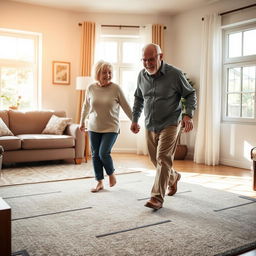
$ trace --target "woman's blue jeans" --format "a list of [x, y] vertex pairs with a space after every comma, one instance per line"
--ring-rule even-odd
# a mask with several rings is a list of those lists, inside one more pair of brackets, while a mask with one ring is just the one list
[[96, 180], [104, 180], [104, 176], [103, 167], [108, 175], [112, 175], [114, 171], [113, 160], [112, 162], [111, 151], [113, 146], [117, 138], [118, 134], [113, 132], [107, 133], [100, 133], [89, 131], [90, 142], [91, 146], [92, 158], [95, 175]]

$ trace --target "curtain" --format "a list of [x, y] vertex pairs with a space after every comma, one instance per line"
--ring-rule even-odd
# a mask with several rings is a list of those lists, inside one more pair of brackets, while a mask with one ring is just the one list
[[152, 26], [152, 43], [158, 44], [161, 48], [163, 52], [164, 50], [164, 26], [159, 24], [155, 24], [153, 25]]
[[221, 17], [217, 14], [212, 14], [204, 18], [202, 32], [201, 62], [200, 77], [199, 113], [197, 133], [195, 147], [194, 161], [197, 163], [203, 163], [207, 165], [215, 165], [219, 164], [220, 136], [221, 99]]
[[[95, 23], [93, 22], [84, 22], [82, 23], [81, 34], [80, 55], [80, 76], [91, 76], [92, 66], [94, 61], [95, 41]], [[77, 109], [76, 116], [76, 122], [78, 123], [80, 122], [81, 112], [82, 107], [85, 97], [85, 92], [81, 90], [78, 93]]]

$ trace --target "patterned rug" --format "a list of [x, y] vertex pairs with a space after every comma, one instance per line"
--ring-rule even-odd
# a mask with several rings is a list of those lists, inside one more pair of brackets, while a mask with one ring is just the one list
[[[28, 184], [46, 182], [50, 182], [68, 180], [89, 178], [93, 178], [94, 174], [92, 165], [91, 161], [78, 165], [71, 163], [67, 163], [63, 161], [51, 161], [47, 162], [43, 162], [15, 164], [17, 165], [3, 167], [0, 171], [0, 186], [7, 186], [24, 184]], [[128, 168], [124, 168], [120, 166], [115, 166], [116, 170], [115, 171], [116, 174], [132, 173], [138, 171]]]
[[206, 187], [202, 185], [185, 182], [183, 172], [176, 195], [165, 198], [164, 207], [156, 212], [143, 206], [149, 198], [154, 176], [152, 172], [140, 172], [126, 175], [119, 175], [117, 184], [113, 187], [105, 186], [103, 190], [98, 193], [91, 193], [90, 189], [94, 183], [94, 179], [76, 179], [63, 182], [52, 182], [13, 186], [0, 187], [0, 194], [12, 210], [12, 251], [17, 252], [25, 249], [30, 256], [159, 256], [231, 256], [238, 255], [247, 250], [255, 249], [256, 243], [256, 199]]

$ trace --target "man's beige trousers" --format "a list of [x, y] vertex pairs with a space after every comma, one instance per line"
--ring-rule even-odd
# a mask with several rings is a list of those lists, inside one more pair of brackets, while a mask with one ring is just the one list
[[161, 131], [159, 132], [146, 131], [147, 143], [149, 155], [152, 162], [156, 168], [156, 174], [154, 184], [151, 191], [151, 197], [155, 197], [157, 199], [161, 202], [163, 202], [167, 187], [168, 186], [172, 186], [174, 182], [177, 178], [177, 172], [173, 168], [173, 161], [176, 148], [181, 132], [181, 123], [177, 126], [169, 126]]

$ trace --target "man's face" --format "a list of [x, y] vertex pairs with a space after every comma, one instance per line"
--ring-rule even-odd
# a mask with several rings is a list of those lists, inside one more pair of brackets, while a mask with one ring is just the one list
[[144, 68], [145, 68], [148, 73], [148, 74], [152, 75], [156, 74], [159, 69], [161, 65], [162, 56], [164, 55], [160, 54], [157, 54], [156, 50], [151, 48], [146, 48], [143, 54], [142, 55], [142, 60]]

